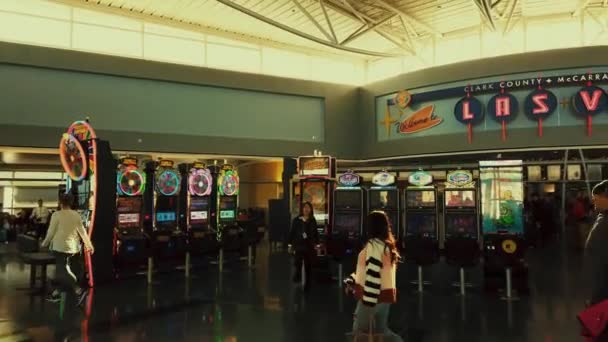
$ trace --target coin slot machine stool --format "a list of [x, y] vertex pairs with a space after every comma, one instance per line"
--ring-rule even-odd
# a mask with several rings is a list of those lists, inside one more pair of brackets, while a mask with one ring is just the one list
[[329, 248], [329, 253], [337, 259], [339, 263], [339, 282], [341, 283], [342, 274], [341, 269], [343, 258], [356, 255], [361, 248], [363, 237], [364, 192], [360, 185], [361, 183], [361, 177], [352, 171], [348, 171], [338, 177], [338, 185], [334, 190], [333, 199], [333, 212], [331, 228], [332, 236]]
[[419, 293], [423, 291], [423, 285], [431, 283], [423, 281], [423, 267], [437, 263], [440, 257], [439, 250], [438, 218], [437, 190], [433, 183], [433, 177], [430, 173], [423, 171], [418, 171], [409, 175], [408, 180], [409, 185], [406, 189], [404, 194], [405, 198], [405, 230], [404, 247], [406, 258], [412, 260], [418, 267], [418, 280], [411, 283], [417, 284]]
[[479, 233], [478, 194], [472, 172], [463, 170], [456, 170], [447, 173], [444, 196], [445, 206], [444, 214], [445, 240], [445, 254], [447, 263], [459, 267], [459, 280], [460, 294], [464, 296], [466, 287], [465, 278], [465, 268], [475, 267], [479, 262], [481, 253], [479, 243]]

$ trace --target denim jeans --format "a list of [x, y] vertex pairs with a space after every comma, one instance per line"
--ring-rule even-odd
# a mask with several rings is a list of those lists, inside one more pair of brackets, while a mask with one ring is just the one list
[[353, 333], [361, 332], [368, 333], [370, 325], [370, 315], [373, 315], [374, 323], [373, 329], [374, 329], [373, 333], [381, 333], [385, 335], [383, 341], [388, 342], [403, 342], [402, 338], [390, 330], [388, 326], [388, 321], [390, 308], [390, 304], [386, 303], [379, 303], [374, 307], [369, 307], [364, 305], [361, 300], [359, 300], [356, 307], [354, 314], [353, 329]]

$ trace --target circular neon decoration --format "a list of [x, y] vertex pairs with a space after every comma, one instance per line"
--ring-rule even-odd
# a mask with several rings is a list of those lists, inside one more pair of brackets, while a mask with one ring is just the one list
[[145, 181], [145, 174], [141, 172], [135, 167], [129, 167], [119, 172], [117, 184], [119, 192], [127, 196], [137, 196], [143, 193], [144, 189]]
[[60, 147], [59, 145], [61, 163], [65, 171], [73, 181], [78, 181], [83, 180], [87, 174], [87, 165], [86, 154], [82, 145], [75, 137], [69, 134], [64, 134], [60, 142]]
[[227, 171], [222, 175], [220, 177], [219, 182], [219, 190], [221, 195], [228, 196], [233, 196], [238, 194], [239, 186], [239, 180], [237, 174], [233, 171]]
[[210, 195], [211, 191], [212, 179], [211, 175], [208, 169], [193, 169], [190, 173], [188, 181], [189, 187], [189, 191], [191, 195], [200, 196], [206, 196]]
[[89, 141], [88, 150], [89, 160], [88, 162], [90, 171], [94, 173], [95, 171], [95, 165], [96, 139], [97, 137], [95, 132], [91, 125], [87, 121], [81, 120], [73, 122], [68, 129], [67, 133], [73, 136], [80, 141]]
[[156, 182], [157, 190], [163, 195], [168, 196], [172, 196], [178, 193], [180, 188], [181, 179], [180, 175], [173, 170], [169, 169], [166, 169], [157, 174], [157, 178]]

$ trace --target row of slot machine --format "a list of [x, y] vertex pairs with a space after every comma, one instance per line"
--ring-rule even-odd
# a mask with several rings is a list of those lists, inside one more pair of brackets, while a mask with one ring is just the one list
[[187, 252], [195, 255], [213, 253], [229, 242], [240, 237], [235, 231], [240, 231], [237, 220], [239, 181], [237, 170], [230, 164], [207, 166], [199, 162], [175, 165], [171, 160], [149, 161], [140, 166], [136, 158], [126, 157], [117, 161], [114, 157], [108, 141], [98, 137], [90, 122], [86, 119], [73, 122], [62, 136], [59, 145], [60, 160], [67, 177], [65, 188], [58, 195], [71, 194], [74, 200], [72, 207], [80, 212], [85, 226], [95, 247], [94, 255], [85, 254], [86, 276], [89, 286], [113, 280], [123, 267], [141, 265], [150, 255], [160, 262], [182, 256]]
[[119, 267], [131, 264], [139, 264], [146, 260], [152, 249], [154, 257], [160, 260], [168, 260], [182, 257], [187, 252], [198, 254], [212, 253], [218, 250], [226, 230], [238, 228], [237, 219], [239, 180], [237, 172], [231, 164], [207, 166], [200, 162], [176, 165], [171, 160], [149, 161], [144, 164], [143, 168], [138, 167], [137, 159], [132, 157], [121, 158], [117, 171], [116, 186], [116, 222], [114, 251]]
[[348, 244], [347, 250], [354, 250], [366, 235], [365, 214], [378, 210], [385, 212], [390, 220], [393, 235], [402, 247], [410, 240], [428, 240], [430, 248], [436, 250], [437, 257], [439, 248], [447, 240], [453, 239], [479, 241], [478, 191], [470, 171], [458, 170], [448, 173], [443, 192], [444, 204], [438, 202], [438, 187], [431, 174], [423, 171], [413, 172], [408, 178], [406, 187], [402, 189], [398, 185], [396, 176], [386, 171], [382, 171], [373, 175], [370, 186], [364, 187], [360, 176], [350, 171], [339, 176], [337, 185], [334, 190], [332, 235]]
[[399, 180], [395, 174], [385, 171], [377, 172], [365, 183], [360, 175], [350, 171], [337, 176], [334, 158], [326, 156], [308, 156], [299, 158], [300, 203], [312, 202], [320, 234], [327, 243], [327, 252], [337, 257], [358, 251], [367, 234], [365, 218], [369, 212], [377, 210], [385, 211], [391, 222], [393, 235], [409, 258], [420, 264], [429, 264], [439, 261], [440, 248], [457, 263], [464, 264], [474, 262], [483, 250], [490, 259], [495, 256], [513, 263], [521, 262], [523, 231], [523, 170], [521, 161], [494, 161], [480, 162], [480, 169], [474, 170], [454, 170], [446, 173], [446, 180], [437, 181], [430, 172], [419, 171], [410, 173], [406, 180]]

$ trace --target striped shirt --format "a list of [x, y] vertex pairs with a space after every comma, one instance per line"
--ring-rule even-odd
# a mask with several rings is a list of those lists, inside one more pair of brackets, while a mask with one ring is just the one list
[[355, 297], [362, 300], [363, 304], [370, 306], [375, 306], [378, 302], [385, 303], [392, 303], [396, 302], [396, 283], [395, 278], [396, 270], [396, 266], [391, 260], [390, 252], [383, 241], [377, 239], [373, 239], [368, 242], [363, 250], [359, 253], [356, 272], [350, 275], [345, 281], [354, 284]]

